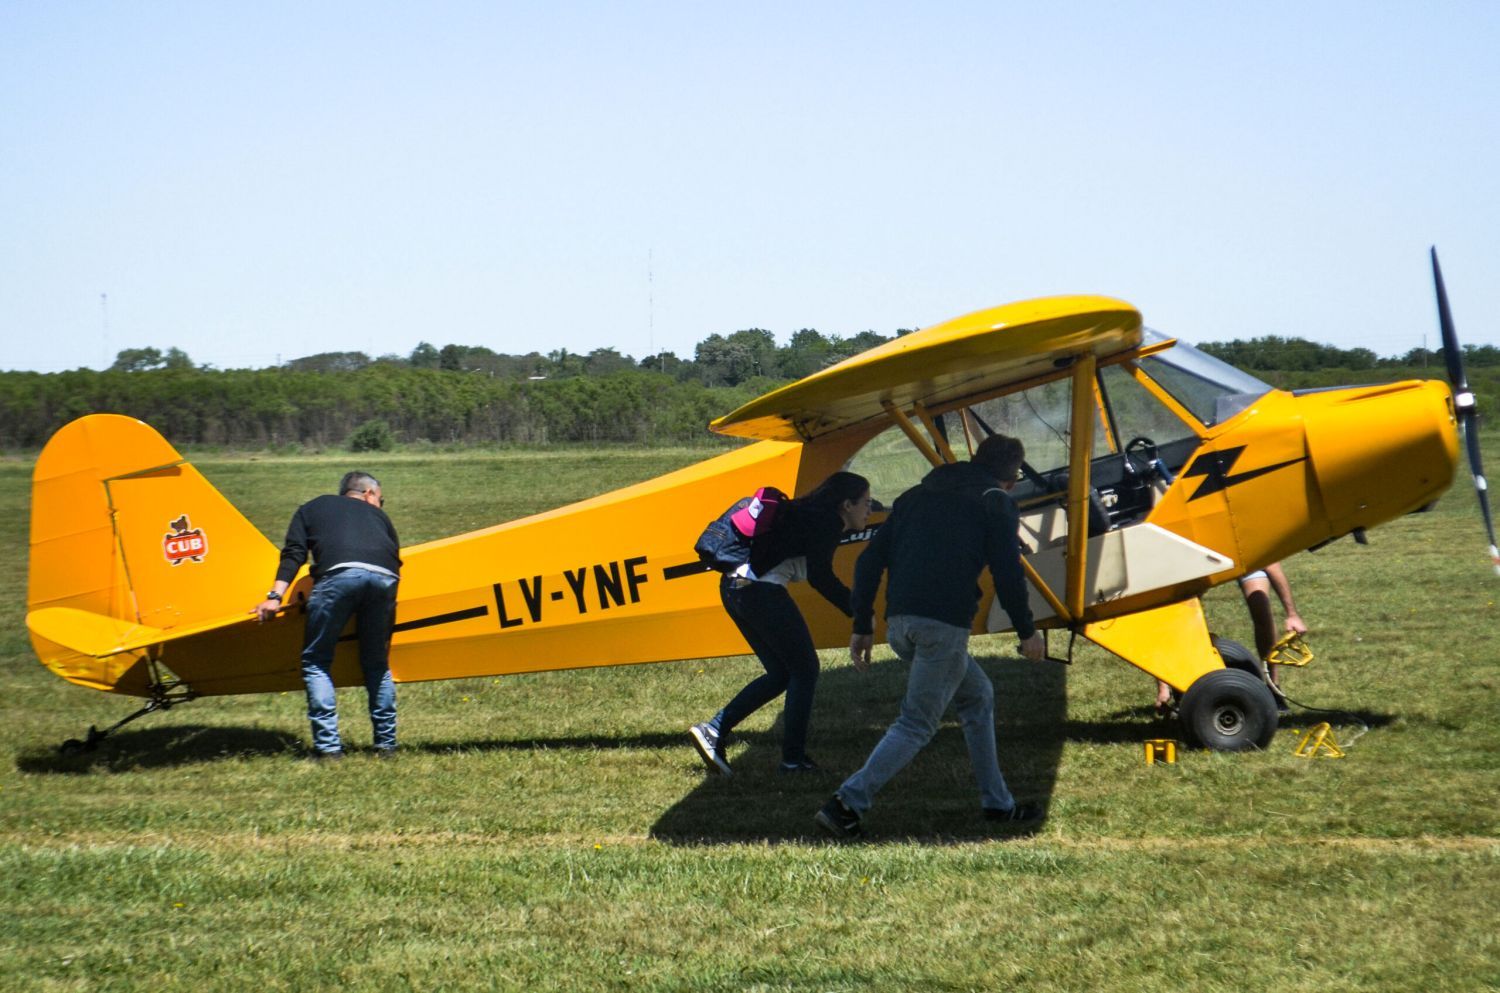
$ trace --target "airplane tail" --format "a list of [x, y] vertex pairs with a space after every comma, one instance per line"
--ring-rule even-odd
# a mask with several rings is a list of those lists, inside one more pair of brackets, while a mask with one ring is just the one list
[[149, 697], [155, 680], [150, 661], [164, 642], [251, 620], [246, 611], [275, 571], [279, 551], [153, 428], [131, 417], [103, 414], [85, 416], [62, 427], [39, 455], [33, 475], [27, 622], [39, 660], [58, 675], [84, 687]]

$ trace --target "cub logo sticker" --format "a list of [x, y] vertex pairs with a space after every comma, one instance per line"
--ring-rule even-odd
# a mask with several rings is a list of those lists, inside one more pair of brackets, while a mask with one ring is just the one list
[[175, 567], [187, 560], [201, 563], [208, 550], [208, 546], [206, 536], [201, 529], [190, 528], [188, 517], [184, 514], [169, 524], [170, 532], [163, 537], [163, 547], [165, 558]]

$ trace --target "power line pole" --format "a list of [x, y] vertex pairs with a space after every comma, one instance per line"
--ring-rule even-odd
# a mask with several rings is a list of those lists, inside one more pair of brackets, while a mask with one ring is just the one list
[[[652, 354], [657, 354], [654, 345], [654, 248], [648, 248], [648, 348]], [[664, 358], [658, 354], [659, 367], [664, 373]]]
[[102, 321], [102, 346], [103, 350], [101, 371], [110, 367], [109, 347], [109, 322], [107, 304], [107, 294], [101, 291], [100, 298]]

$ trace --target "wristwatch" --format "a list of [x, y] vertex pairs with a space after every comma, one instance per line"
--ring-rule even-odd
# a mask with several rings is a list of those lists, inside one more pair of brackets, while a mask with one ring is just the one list
[[265, 593], [265, 599], [269, 600], [278, 601], [282, 599], [283, 594], [275, 591], [274, 589]]

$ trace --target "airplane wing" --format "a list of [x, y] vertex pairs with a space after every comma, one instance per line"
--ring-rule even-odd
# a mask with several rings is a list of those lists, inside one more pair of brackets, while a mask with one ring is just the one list
[[905, 409], [916, 402], [931, 408], [1050, 372], [1059, 361], [1091, 350], [1099, 358], [1139, 346], [1142, 322], [1139, 313], [1126, 302], [1101, 296], [1065, 296], [1031, 300], [977, 312], [903, 336], [761, 397], [710, 423], [716, 433], [763, 440], [807, 441], [883, 415], [887, 401]]

